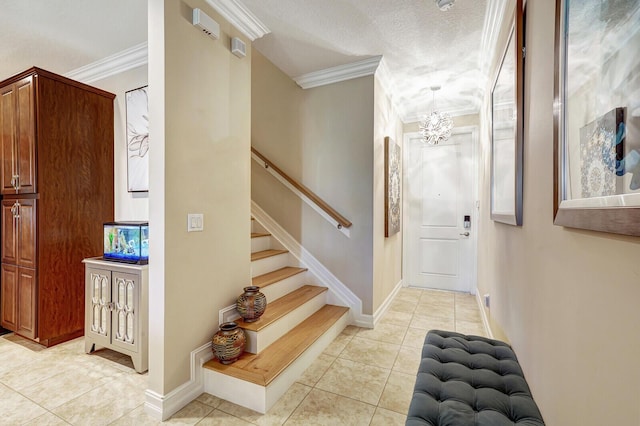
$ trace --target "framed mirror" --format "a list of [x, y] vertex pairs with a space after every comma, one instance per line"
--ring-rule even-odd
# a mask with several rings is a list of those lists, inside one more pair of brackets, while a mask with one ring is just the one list
[[491, 218], [495, 221], [517, 226], [522, 225], [523, 193], [522, 167], [523, 163], [523, 105], [524, 61], [523, 57], [524, 37], [522, 0], [517, 0], [511, 28], [505, 49], [498, 67], [491, 95]]
[[622, 234], [640, 236], [640, 54], [640, 1], [556, 0], [556, 42], [554, 178], [554, 224], [563, 226]]

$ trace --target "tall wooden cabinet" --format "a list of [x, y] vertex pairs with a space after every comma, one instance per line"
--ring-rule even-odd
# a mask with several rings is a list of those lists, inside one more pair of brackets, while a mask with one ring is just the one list
[[112, 221], [114, 208], [113, 171], [113, 94], [74, 81], [38, 68], [33, 68], [0, 83], [0, 180], [1, 206], [0, 325], [46, 346], [50, 346], [82, 335], [84, 327], [84, 274], [82, 259], [102, 253], [102, 223]]

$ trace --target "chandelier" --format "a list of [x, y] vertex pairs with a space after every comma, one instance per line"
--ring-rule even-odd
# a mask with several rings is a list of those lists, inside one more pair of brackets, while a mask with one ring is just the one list
[[418, 126], [424, 142], [433, 145], [446, 141], [450, 137], [453, 126], [452, 120], [449, 114], [436, 111], [435, 96], [435, 91], [440, 90], [440, 86], [432, 86], [431, 89], [433, 93], [433, 103], [432, 112], [424, 117]]

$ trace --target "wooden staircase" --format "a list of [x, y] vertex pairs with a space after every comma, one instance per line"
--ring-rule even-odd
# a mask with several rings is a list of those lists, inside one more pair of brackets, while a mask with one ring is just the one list
[[234, 364], [224, 365], [214, 359], [204, 364], [204, 388], [205, 392], [264, 414], [301, 375], [325, 348], [337, 337], [349, 321], [348, 308], [326, 304], [327, 288], [313, 285], [313, 278], [281, 244], [252, 219], [252, 252], [251, 256], [252, 274], [252, 284], [260, 287], [268, 302], [266, 311], [258, 321], [247, 323], [240, 319], [236, 320], [245, 331], [247, 338], [246, 352]]

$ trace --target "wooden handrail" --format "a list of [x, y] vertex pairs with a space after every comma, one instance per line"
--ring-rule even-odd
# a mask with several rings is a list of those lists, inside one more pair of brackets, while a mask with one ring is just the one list
[[253, 147], [251, 147], [251, 152], [257, 156], [265, 165], [266, 168], [270, 168], [284, 179], [314, 203], [337, 222], [341, 226], [345, 228], [351, 227], [352, 223], [340, 214], [309, 189], [289, 176]]

